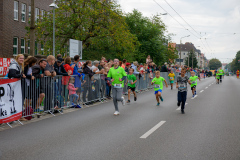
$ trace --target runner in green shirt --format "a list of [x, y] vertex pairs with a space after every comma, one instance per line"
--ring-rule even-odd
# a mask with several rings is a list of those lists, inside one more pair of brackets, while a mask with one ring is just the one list
[[155, 72], [156, 76], [152, 81], [151, 84], [153, 85], [154, 83], [155, 97], [156, 95], [157, 105], [158, 106], [160, 105], [159, 98], [160, 98], [162, 102], [163, 100], [162, 95], [163, 85], [163, 81], [165, 82], [166, 86], [167, 89], [168, 87], [166, 80], [162, 77], [160, 77], [160, 71], [157, 71]]
[[119, 61], [118, 59], [114, 59], [114, 67], [110, 68], [109, 72], [107, 76], [110, 80], [111, 78], [112, 86], [112, 90], [113, 102], [115, 107], [115, 111], [114, 115], [118, 115], [120, 114], [119, 112], [118, 105], [118, 101], [121, 101], [124, 106], [125, 104], [125, 100], [123, 96], [122, 96], [124, 84], [124, 80], [125, 80], [127, 75], [123, 68], [119, 66]]
[[219, 84], [220, 76], [219, 71], [217, 71], [216, 75], [215, 79], [216, 77], [216, 84]]
[[220, 78], [220, 83], [222, 83], [222, 78], [224, 78], [224, 70], [223, 72], [222, 68], [221, 66], [219, 70], [218, 70]]
[[130, 97], [131, 91], [133, 92], [134, 96], [134, 101], [138, 100], [137, 99], [136, 93], [135, 91], [136, 85], [135, 85], [137, 81], [136, 76], [133, 74], [134, 70], [135, 69], [131, 68], [129, 70], [129, 75], [127, 75], [127, 81], [126, 85], [128, 86], [128, 100], [127, 102], [129, 105], [130, 101]]
[[194, 98], [196, 94], [197, 80], [198, 78], [200, 82], [200, 77], [196, 76], [195, 77], [195, 73], [193, 70], [191, 73], [191, 77], [189, 79], [191, 83], [191, 88], [193, 96], [193, 98]]

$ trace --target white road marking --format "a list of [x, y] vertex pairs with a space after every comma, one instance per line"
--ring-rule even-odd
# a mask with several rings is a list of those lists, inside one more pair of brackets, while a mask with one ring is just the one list
[[208, 85], [211, 86], [211, 85], [212, 84]]
[[[181, 107], [179, 107], [175, 110], [181, 110]], [[188, 103], [185, 103], [186, 106]]]
[[209, 87], [204, 88], [207, 89]]
[[147, 132], [143, 135], [140, 137], [140, 138], [144, 139], [148, 137], [149, 136], [159, 128], [167, 121], [162, 121], [160, 122]]
[[201, 90], [200, 93], [201, 93], [205, 90]]
[[195, 95], [195, 96], [190, 99], [194, 99], [199, 95]]

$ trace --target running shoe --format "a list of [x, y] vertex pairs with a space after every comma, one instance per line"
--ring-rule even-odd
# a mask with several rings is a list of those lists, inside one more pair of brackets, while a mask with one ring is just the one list
[[158, 102], [157, 105], [158, 106], [161, 104]]
[[137, 97], [134, 97], [134, 101], [137, 101]]
[[76, 108], [83, 108], [79, 105], [81, 104], [79, 104], [74, 107]]
[[196, 92], [195, 90], [195, 94], [196, 96]]
[[163, 100], [162, 95], [160, 98], [163, 103]]
[[181, 103], [182, 102], [178, 102], [177, 105], [179, 107]]
[[120, 114], [120, 112], [119, 111], [115, 111], [114, 114], [116, 116]]
[[195, 96], [194, 94], [192, 98], [196, 97]]
[[122, 105], [125, 106], [126, 104], [125, 98], [122, 96]]
[[184, 110], [181, 110], [181, 113], [184, 114], [185, 114]]
[[127, 104], [130, 104], [130, 100], [129, 101], [128, 99]]

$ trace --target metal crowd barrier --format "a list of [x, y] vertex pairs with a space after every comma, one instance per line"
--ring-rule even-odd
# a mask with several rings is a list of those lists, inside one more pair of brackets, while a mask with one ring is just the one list
[[[111, 85], [107, 81], [107, 76], [100, 74], [96, 74], [93, 76], [86, 75], [79, 77], [78, 75], [66, 76], [45, 77], [41, 78], [36, 78], [33, 80], [26, 79], [22, 79], [23, 111], [23, 117], [28, 117], [34, 115], [38, 115], [40, 116], [43, 112], [51, 114], [54, 116], [54, 113], [63, 113], [63, 109], [69, 107], [75, 107], [78, 105], [87, 105], [96, 102], [102, 102], [107, 100], [111, 98]], [[136, 92], [141, 92], [153, 88], [151, 84], [152, 79], [155, 77], [155, 73], [148, 73], [142, 74], [135, 75], [137, 79], [136, 88]], [[77, 93], [73, 94], [69, 90], [69, 83], [72, 78], [71, 77], [75, 78], [72, 82], [74, 85], [76, 92]], [[168, 72], [161, 72], [161, 77], [164, 77], [168, 84], [169, 84]], [[123, 94], [127, 95], [128, 93], [127, 86], [124, 82]], [[175, 83], [179, 74], [174, 71], [175, 77]], [[190, 77], [190, 72], [186, 74]]]

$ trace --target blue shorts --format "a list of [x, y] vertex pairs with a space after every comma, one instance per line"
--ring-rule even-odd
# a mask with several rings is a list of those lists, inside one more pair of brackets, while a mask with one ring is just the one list
[[162, 92], [162, 90], [160, 89], [157, 91], [155, 91], [155, 95], [156, 94], [159, 92], [163, 93]]

